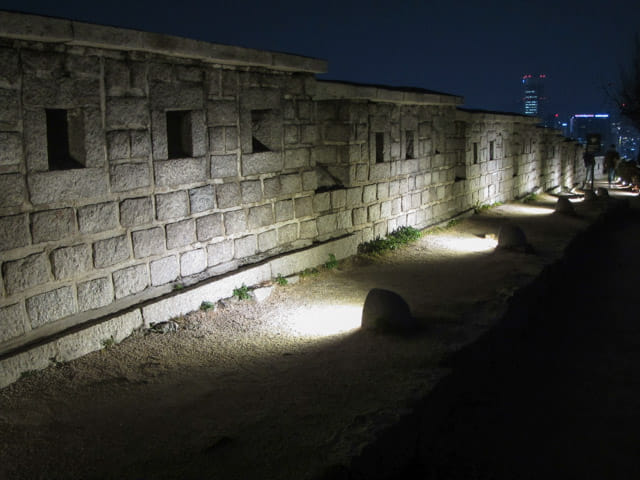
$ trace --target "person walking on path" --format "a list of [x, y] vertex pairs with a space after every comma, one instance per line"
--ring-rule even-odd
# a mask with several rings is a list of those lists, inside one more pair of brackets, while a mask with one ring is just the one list
[[595, 161], [595, 157], [593, 153], [585, 151], [583, 155], [583, 159], [585, 168], [585, 178], [582, 186], [583, 190], [589, 183], [591, 190], [593, 190], [594, 172]]
[[608, 180], [609, 188], [611, 188], [613, 180], [615, 176], [615, 170], [620, 157], [619, 153], [615, 150], [615, 145], [612, 144], [605, 154], [603, 165], [603, 173], [608, 173]]

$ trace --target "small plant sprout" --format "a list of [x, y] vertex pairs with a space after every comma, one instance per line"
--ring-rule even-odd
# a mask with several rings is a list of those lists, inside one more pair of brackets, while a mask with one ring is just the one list
[[333, 253], [330, 253], [329, 256], [328, 260], [324, 263], [325, 268], [329, 270], [336, 268], [338, 265], [338, 261]]
[[288, 284], [288, 280], [280, 274], [279, 273], [275, 279], [275, 281], [276, 283], [281, 286], [284, 286]]
[[116, 342], [115, 341], [115, 340], [112, 335], [111, 337], [108, 338], [103, 340], [102, 343], [103, 347], [106, 348], [110, 348], [114, 346]]
[[246, 300], [250, 298], [249, 290], [247, 286], [244, 284], [240, 287], [234, 288], [233, 292], [233, 296], [240, 300]]
[[179, 291], [184, 289], [185, 288], [184, 284], [178, 283], [177, 283], [173, 285], [173, 290], [175, 291]]
[[200, 310], [205, 311], [215, 310], [215, 305], [213, 302], [207, 301], [203, 301], [200, 306]]

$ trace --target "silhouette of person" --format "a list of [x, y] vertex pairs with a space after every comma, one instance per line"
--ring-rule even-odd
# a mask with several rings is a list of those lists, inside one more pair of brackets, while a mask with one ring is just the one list
[[604, 158], [603, 167], [603, 173], [607, 173], [608, 177], [608, 183], [610, 189], [615, 176], [615, 170], [617, 165], [620, 158], [619, 154], [616, 150], [615, 145], [612, 144], [605, 154]]
[[593, 153], [585, 151], [583, 155], [583, 159], [585, 168], [585, 178], [582, 186], [583, 190], [589, 183], [592, 190], [593, 190], [594, 173], [595, 161], [595, 157]]

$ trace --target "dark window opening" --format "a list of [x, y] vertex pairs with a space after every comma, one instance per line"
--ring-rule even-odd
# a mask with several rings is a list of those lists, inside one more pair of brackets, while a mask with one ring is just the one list
[[[84, 168], [84, 164], [80, 161], [84, 158], [83, 129], [78, 116], [69, 117], [67, 109], [46, 109], [47, 149], [49, 170], [64, 170]], [[69, 127], [70, 120], [72, 122], [71, 129]]]
[[495, 158], [495, 141], [490, 141], [489, 146], [489, 158], [490, 160], [494, 160]]
[[375, 135], [375, 157], [376, 163], [384, 163], [384, 133], [378, 131]]
[[406, 159], [413, 159], [415, 158], [414, 153], [414, 132], [412, 131], [406, 131], [405, 135], [406, 147]]
[[166, 111], [167, 131], [167, 140], [168, 158], [171, 159], [190, 157], [193, 155], [192, 126], [191, 125], [191, 111]]
[[279, 139], [275, 134], [275, 121], [274, 112], [268, 108], [264, 110], [251, 110], [251, 117], [252, 152], [266, 152], [279, 150], [278, 145]]
[[474, 142], [473, 145], [473, 163], [478, 165], [479, 157], [478, 143]]

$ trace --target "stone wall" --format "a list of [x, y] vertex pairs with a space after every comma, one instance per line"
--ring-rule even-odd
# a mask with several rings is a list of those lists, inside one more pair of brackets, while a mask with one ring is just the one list
[[317, 81], [313, 75], [327, 69], [323, 61], [46, 18], [0, 12], [0, 183], [0, 356], [38, 339], [169, 292], [177, 284], [192, 284], [289, 251], [350, 234], [360, 242], [386, 235], [401, 225], [421, 227], [437, 224], [478, 205], [519, 198], [539, 186], [546, 189], [572, 185], [582, 176], [579, 146], [566, 141], [555, 132], [535, 127], [535, 120], [516, 115], [461, 111], [461, 97], [411, 89], [398, 89]]

